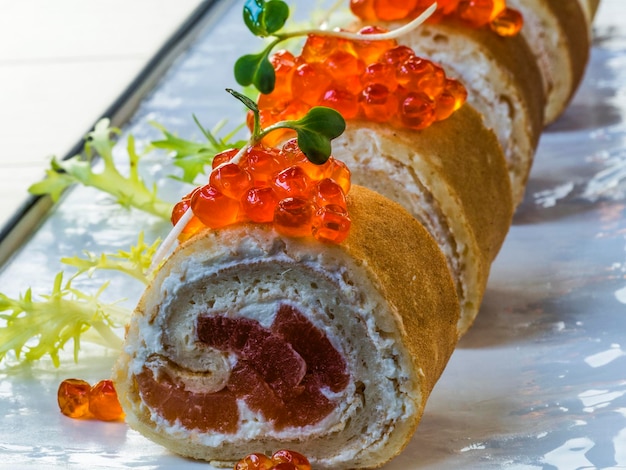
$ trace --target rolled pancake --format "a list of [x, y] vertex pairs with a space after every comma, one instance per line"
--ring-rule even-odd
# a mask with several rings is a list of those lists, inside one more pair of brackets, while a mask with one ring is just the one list
[[521, 32], [534, 54], [542, 76], [544, 89], [547, 96], [544, 123], [548, 124], [556, 120], [566, 107], [582, 79], [589, 56], [591, 32], [591, 21], [594, 9], [592, 5], [586, 1], [580, 2], [576, 0], [507, 0], [507, 4], [521, 12], [525, 22]]
[[589, 24], [591, 24], [596, 14], [600, 4], [600, 0], [578, 0], [587, 20]]
[[420, 56], [428, 58], [441, 65], [448, 75], [461, 81], [468, 90], [467, 102], [481, 114], [487, 127], [493, 130], [503, 150], [507, 163], [514, 205], [521, 203], [541, 132], [543, 128], [545, 99], [542, 84], [542, 78], [534, 56], [522, 35], [504, 38], [485, 28], [475, 29], [449, 18], [439, 23], [423, 25], [411, 33], [401, 37], [398, 42], [410, 47]]
[[454, 278], [461, 307], [461, 314], [458, 325], [459, 336], [463, 335], [472, 324], [478, 312], [487, 283], [490, 267], [504, 241], [512, 220], [513, 207], [506, 163], [494, 134], [484, 126], [480, 115], [467, 104], [448, 118], [420, 131], [407, 130], [364, 121], [349, 121], [346, 132], [333, 142], [333, 154], [351, 169], [353, 182], [368, 187], [401, 204], [427, 228], [445, 254], [449, 268]]
[[421, 225], [399, 205], [370, 190], [356, 186], [350, 192], [348, 203], [353, 223], [348, 239], [340, 245], [323, 244], [307, 238], [288, 238], [277, 235], [269, 225], [238, 225], [216, 231], [206, 230], [180, 246], [166, 262], [147, 289], [131, 319], [122, 354], [114, 370], [115, 384], [130, 427], [179, 454], [228, 466], [250, 452], [287, 448], [306, 454], [314, 468], [340, 469], [378, 467], [399, 453], [409, 441], [421, 417], [427, 399], [456, 345], [459, 305], [445, 259], [435, 241]]

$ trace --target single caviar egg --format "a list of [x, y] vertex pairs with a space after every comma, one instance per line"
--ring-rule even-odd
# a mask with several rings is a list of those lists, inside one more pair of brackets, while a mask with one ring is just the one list
[[303, 455], [297, 452], [290, 450], [285, 449], [277, 451], [272, 455], [271, 459], [275, 464], [282, 463], [290, 463], [294, 465], [297, 470], [311, 470], [311, 465], [308, 459]]
[[460, 108], [466, 100], [467, 96], [467, 92], [465, 88], [461, 83], [454, 79], [446, 79], [443, 91], [439, 96], [436, 103], [435, 112], [437, 120], [447, 119], [452, 113]]
[[298, 237], [302, 237], [311, 234], [312, 220], [314, 207], [311, 201], [301, 197], [288, 197], [280, 201], [276, 207], [273, 220], [275, 229], [280, 233], [287, 236]]
[[117, 394], [112, 381], [107, 379], [100, 381], [91, 388], [89, 394], [89, 410], [95, 418], [104, 421], [123, 420], [124, 414], [118, 399]]
[[229, 149], [221, 152], [215, 155], [212, 161], [212, 170], [227, 162], [231, 160], [239, 151], [239, 149], [233, 148], [234, 149]]
[[386, 51], [380, 58], [380, 62], [389, 64], [395, 66], [401, 65], [402, 64], [409, 59], [415, 56], [415, 54], [413, 50], [407, 46], [400, 45]]
[[342, 188], [333, 180], [329, 178], [325, 178], [316, 184], [312, 191], [312, 200], [316, 206], [321, 207], [331, 204], [346, 208], [346, 198]]
[[345, 194], [347, 195], [350, 189], [351, 183], [351, 173], [349, 169], [346, 164], [342, 161], [337, 159], [333, 159], [330, 162], [329, 168], [326, 173], [327, 177], [331, 179], [340, 186]]
[[360, 77], [365, 68], [364, 62], [355, 55], [348, 52], [339, 50], [334, 52], [326, 59], [325, 64], [326, 69], [334, 82], [339, 83], [345, 88], [352, 89], [360, 84]]
[[[279, 50], [272, 55], [270, 61], [275, 71], [275, 77], [276, 77], [274, 90], [272, 91], [271, 95], [278, 96], [291, 94], [291, 76], [296, 67], [296, 60], [293, 54], [286, 50]], [[269, 95], [260, 95], [264, 97]]]
[[360, 98], [361, 104], [361, 108], [366, 118], [374, 122], [387, 122], [391, 121], [397, 111], [398, 105], [398, 101], [396, 95], [392, 92], [383, 84], [375, 83], [366, 86], [363, 90]]
[[321, 106], [325, 106], [336, 110], [346, 119], [352, 119], [356, 117], [359, 111], [358, 97], [352, 93], [347, 88], [341, 87], [332, 87], [326, 91], [319, 103]]
[[365, 21], [374, 21], [378, 19], [377, 14], [374, 8], [374, 0], [350, 0], [350, 8], [353, 14]]
[[275, 177], [273, 184], [273, 188], [278, 196], [279, 198], [302, 196], [306, 195], [310, 183], [310, 179], [302, 167], [297, 165], [292, 165], [279, 172]]
[[347, 238], [351, 223], [347, 210], [342, 206], [334, 204], [329, 204], [317, 210], [313, 217], [312, 224], [312, 232], [314, 237], [318, 240], [324, 242], [340, 243]]
[[380, 20], [387, 21], [401, 20], [409, 16], [418, 4], [418, 0], [374, 0], [374, 7], [376, 11], [376, 15]]
[[253, 186], [263, 186], [269, 184], [272, 180], [275, 173], [280, 169], [281, 163], [281, 156], [279, 151], [275, 149], [258, 146], [248, 149], [245, 158], [241, 164], [242, 168], [250, 175]]
[[278, 200], [272, 188], [270, 187], [252, 187], [244, 195], [241, 202], [243, 211], [245, 215], [250, 221], [260, 223], [267, 223], [273, 220], [275, 208]]
[[275, 465], [271, 458], [261, 453], [253, 453], [248, 455], [236, 463], [234, 470], [269, 470]]
[[435, 120], [435, 110], [433, 100], [423, 93], [408, 93], [403, 100], [401, 104], [400, 118], [407, 127], [418, 130], [428, 127]]
[[212, 228], [220, 228], [237, 222], [239, 210], [239, 201], [228, 197], [221, 193], [209, 184], [207, 184], [194, 191], [191, 200], [191, 207], [196, 217], [206, 226]]
[[396, 77], [396, 68], [390, 64], [380, 62], [376, 62], [367, 66], [362, 74], [360, 78], [361, 84], [364, 88], [371, 85], [380, 85], [385, 87], [390, 92], [394, 92], [397, 88], [398, 85]]
[[67, 416], [73, 418], [80, 418], [88, 416], [89, 412], [89, 394], [91, 387], [89, 383], [82, 379], [67, 379], [62, 381], [58, 389], [57, 395], [58, 405], [62, 413]]
[[523, 19], [522, 14], [518, 11], [510, 8], [506, 8], [490, 22], [490, 28], [499, 35], [503, 37], [509, 37], [517, 35], [521, 30], [523, 26]]
[[238, 165], [233, 163], [227, 162], [212, 171], [209, 181], [212, 186], [218, 191], [229, 198], [238, 199], [242, 196], [245, 191], [250, 187], [252, 180], [248, 172], [247, 172]]

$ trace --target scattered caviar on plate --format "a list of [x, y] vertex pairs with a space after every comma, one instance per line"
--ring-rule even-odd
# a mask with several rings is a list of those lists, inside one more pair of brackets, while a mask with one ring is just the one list
[[[360, 118], [418, 130], [426, 128], [436, 121], [445, 119], [462, 106], [467, 97], [467, 91], [461, 83], [454, 79], [447, 77], [443, 69], [432, 61], [418, 57], [410, 47], [399, 45], [394, 39], [380, 40], [367, 40], [367, 35], [385, 33], [381, 27], [365, 27], [359, 33], [361, 41], [325, 35], [309, 34], [299, 57], [295, 57], [292, 53], [283, 50], [274, 53], [271, 62], [275, 69], [276, 85], [272, 93], [260, 95], [258, 102], [261, 126], [266, 127], [279, 121], [301, 118], [312, 106], [325, 106], [335, 109], [347, 120]], [[270, 145], [275, 142], [265, 142]]]
[[[438, 0], [436, 13], [431, 17], [430, 21], [439, 21], [444, 17], [457, 17], [473, 28], [489, 27], [497, 34], [504, 37], [518, 35], [523, 25], [523, 17], [519, 11], [506, 7], [506, 0]], [[363, 21], [387, 21], [408, 20], [416, 17], [432, 4], [434, 0], [350, 0], [350, 7], [352, 12]]]
[[216, 229], [240, 222], [272, 223], [276, 231], [284, 235], [298, 237], [311, 235], [319, 241], [334, 243], [339, 243], [347, 237], [351, 222], [347, 209], [346, 196], [350, 188], [350, 171], [344, 163], [331, 157], [322, 165], [311, 163], [298, 147], [296, 139], [290, 139], [278, 149], [259, 144], [247, 148], [237, 164], [230, 161], [238, 152], [237, 148], [215, 155], [209, 182], [184, 197], [174, 206], [171, 219], [174, 226], [189, 208], [194, 215], [181, 234], [183, 240], [204, 227]]
[[57, 395], [57, 399], [60, 410], [65, 416], [78, 419], [83, 418], [91, 418], [103, 421], [115, 421], [124, 419], [124, 413], [119, 403], [116, 391], [111, 380], [102, 380], [92, 386], [84, 380], [71, 378], [62, 381], [58, 389]]
[[303, 455], [294, 451], [284, 449], [276, 452], [270, 457], [262, 453], [252, 453], [243, 458], [235, 465], [234, 470], [311, 470], [311, 466], [309, 460]]

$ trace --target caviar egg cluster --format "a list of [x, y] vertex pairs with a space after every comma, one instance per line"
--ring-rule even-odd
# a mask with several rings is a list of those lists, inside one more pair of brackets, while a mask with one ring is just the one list
[[[465, 102], [467, 95], [465, 87], [455, 79], [448, 78], [441, 67], [430, 61], [419, 57], [408, 47], [400, 45], [394, 40], [352, 40], [336, 37], [312, 34], [308, 36], [300, 56], [296, 57], [288, 51], [279, 51], [270, 58], [276, 73], [275, 89], [269, 94], [261, 94], [258, 100], [261, 125], [265, 127], [281, 120], [299, 119], [313, 106], [325, 106], [337, 110], [346, 120], [360, 118], [419, 130], [430, 126], [433, 122], [447, 118]], [[358, 32], [363, 35], [386, 32], [381, 27], [367, 27]]]
[[289, 450], [279, 450], [270, 457], [261, 453], [253, 453], [248, 455], [235, 464], [234, 470], [311, 470], [311, 466], [307, 458], [297, 452]]
[[[504, 37], [518, 35], [523, 25], [523, 18], [520, 11], [506, 7], [506, 0], [438, 0], [436, 13], [430, 17], [429, 21], [437, 22], [446, 17], [456, 17], [475, 29], [487, 26], [497, 34]], [[379, 20], [388, 21], [411, 19], [416, 17], [432, 4], [434, 0], [351, 0], [350, 5], [352, 12], [362, 20], [370, 22]]]
[[62, 413], [67, 416], [73, 418], [93, 418], [104, 421], [113, 421], [123, 419], [124, 415], [123, 411], [119, 403], [116, 391], [111, 380], [102, 380], [92, 386], [86, 381], [79, 379], [66, 379], [60, 384], [57, 394], [58, 405]]
[[193, 211], [193, 217], [183, 230], [180, 237], [185, 240], [204, 227], [216, 229], [240, 222], [272, 223], [276, 231], [284, 235], [296, 237], [311, 236], [320, 241], [339, 243], [347, 237], [351, 223], [347, 209], [346, 196], [350, 187], [350, 172], [344, 163], [331, 157], [322, 166], [311, 163], [299, 148], [296, 139], [288, 140], [280, 149], [258, 145], [247, 148], [237, 163], [230, 162], [240, 150], [232, 149], [216, 155], [212, 164], [213, 168], [207, 185], [198, 187], [175, 205], [172, 214], [172, 224], [176, 223], [189, 208]]

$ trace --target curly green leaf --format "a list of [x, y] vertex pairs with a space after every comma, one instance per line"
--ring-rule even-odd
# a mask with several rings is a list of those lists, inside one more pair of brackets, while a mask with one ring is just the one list
[[112, 254], [107, 254], [103, 253], [99, 255], [91, 252], [85, 252], [85, 257], [66, 257], [61, 259], [62, 263], [77, 268], [77, 274], [86, 273], [90, 275], [97, 270], [115, 270], [126, 274], [147, 285], [149, 283], [148, 272], [152, 262], [152, 259], [160, 244], [160, 240], [157, 240], [151, 245], [146, 244], [144, 240], [144, 233], [140, 232], [136, 245], [130, 247], [129, 251], [120, 250]]
[[[52, 159], [51, 167], [47, 172], [47, 180], [33, 184], [28, 191], [36, 195], [50, 194], [53, 199], [58, 199], [63, 190], [72, 184], [80, 184], [98, 189], [107, 193], [114, 197], [118, 203], [127, 208], [133, 207], [165, 219], [169, 219], [171, 213], [172, 205], [162, 200], [157, 196], [155, 187], [149, 189], [139, 175], [138, 165], [141, 157], [136, 151], [133, 137], [129, 136], [127, 144], [127, 150], [129, 161], [129, 176], [122, 175], [116, 167], [113, 157], [114, 142], [111, 137], [119, 133], [119, 129], [109, 128], [109, 119], [103, 119], [97, 123], [93, 131], [88, 134], [85, 150], [85, 160], [80, 154], [65, 160]], [[100, 156], [104, 164], [104, 169], [99, 172], [95, 172], [92, 167], [92, 160], [96, 154]]]
[[52, 291], [49, 295], [41, 296], [41, 300], [34, 300], [30, 289], [17, 300], [0, 293], [0, 312], [9, 312], [0, 315], [5, 325], [0, 327], [0, 362], [4, 359], [9, 352], [13, 351], [17, 359], [23, 362], [37, 361], [48, 354], [56, 368], [60, 365], [60, 352], [68, 342], [73, 341], [74, 361], [78, 360], [81, 337], [93, 327], [99, 334], [95, 342], [119, 350], [122, 341], [115, 331], [127, 321], [130, 315], [129, 311], [114, 304], [107, 304], [100, 301], [99, 296], [106, 287], [106, 283], [95, 295], [89, 295], [78, 291], [71, 286], [71, 279], [63, 284], [63, 274], [59, 272], [55, 278]]

